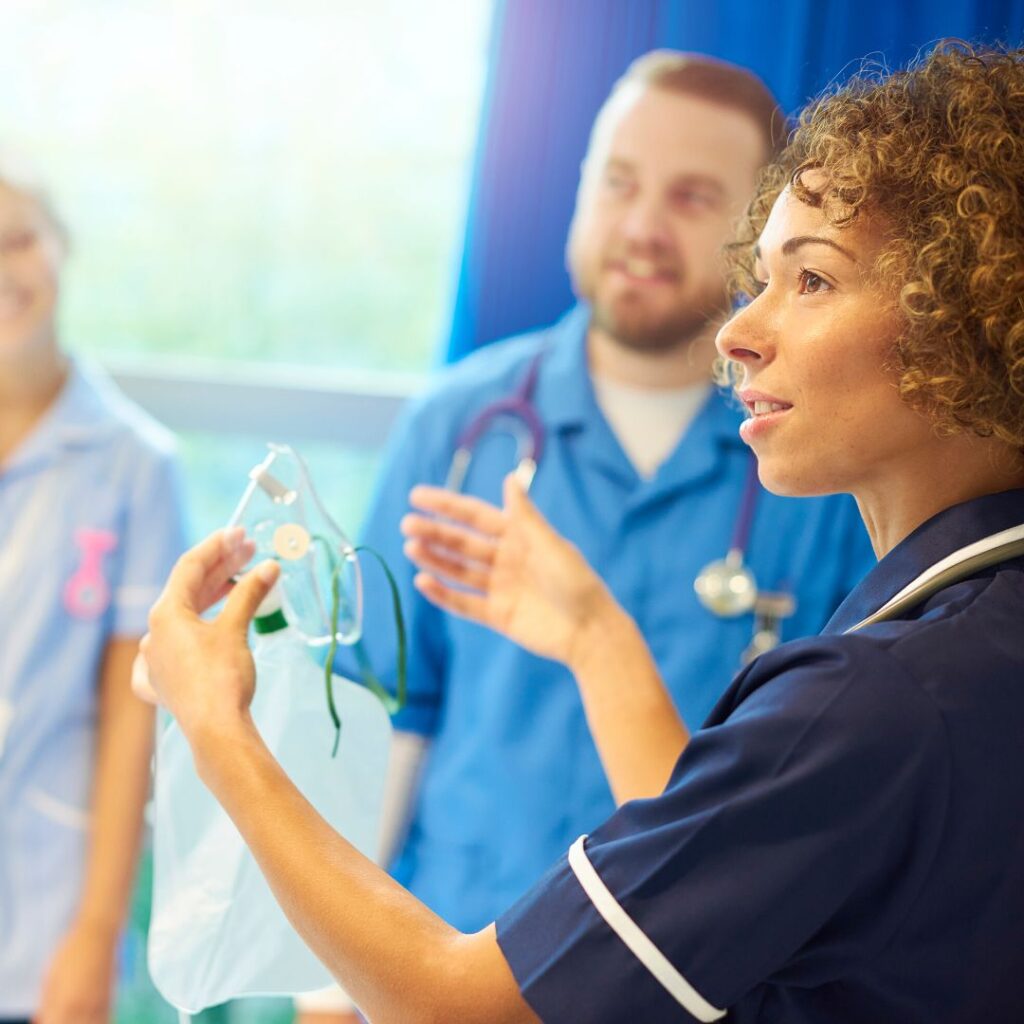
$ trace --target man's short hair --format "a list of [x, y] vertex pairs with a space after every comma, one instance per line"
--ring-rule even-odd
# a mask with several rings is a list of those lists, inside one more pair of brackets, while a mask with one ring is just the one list
[[726, 61], [700, 54], [666, 50], [655, 50], [636, 58], [615, 84], [595, 123], [595, 132], [604, 112], [623, 88], [630, 86], [646, 86], [689, 95], [743, 112], [754, 121], [764, 137], [766, 162], [774, 158], [785, 143], [788, 132], [787, 119], [767, 86], [751, 71]]

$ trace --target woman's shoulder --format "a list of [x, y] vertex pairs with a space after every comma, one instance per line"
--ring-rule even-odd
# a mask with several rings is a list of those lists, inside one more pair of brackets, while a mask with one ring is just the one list
[[76, 392], [76, 404], [81, 419], [90, 423], [97, 437], [102, 437], [107, 445], [117, 450], [120, 457], [133, 459], [141, 463], [166, 463], [174, 460], [177, 450], [176, 440], [173, 433], [136, 403], [126, 396], [107, 372], [93, 362], [78, 358], [72, 365], [72, 385]]
[[941, 709], [908, 663], [904, 650], [874, 635], [855, 633], [819, 636], [793, 641], [761, 656], [741, 672], [713, 712], [707, 725], [763, 723], [780, 740], [786, 733], [803, 742], [817, 736], [828, 741], [860, 746], [864, 737], [870, 736], [873, 749], [886, 744], [896, 749], [929, 733], [941, 740], [944, 734]]

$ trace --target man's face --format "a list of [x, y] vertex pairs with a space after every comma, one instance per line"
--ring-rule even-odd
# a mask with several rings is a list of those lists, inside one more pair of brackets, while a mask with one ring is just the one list
[[592, 306], [592, 325], [629, 349], [661, 351], [689, 341], [727, 309], [721, 249], [753, 191], [756, 174], [765, 156], [764, 137], [751, 117], [740, 110], [660, 88], [625, 86], [606, 109], [585, 163], [567, 247], [567, 261], [576, 293]]

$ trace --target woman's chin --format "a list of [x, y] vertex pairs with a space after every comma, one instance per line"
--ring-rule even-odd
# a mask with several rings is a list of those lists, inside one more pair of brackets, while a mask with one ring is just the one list
[[841, 492], [843, 488], [836, 486], [835, 480], [813, 471], [810, 467], [798, 466], [775, 457], [758, 457], [758, 471], [761, 484], [770, 493], [785, 497], [814, 497]]

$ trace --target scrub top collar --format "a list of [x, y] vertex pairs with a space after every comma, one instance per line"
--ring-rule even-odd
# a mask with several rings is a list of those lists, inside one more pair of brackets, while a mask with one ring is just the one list
[[[591, 434], [592, 445], [584, 442], [584, 451], [613, 474], [631, 482], [639, 482], [639, 477], [604, 417], [597, 402], [589, 369], [586, 342], [591, 309], [580, 303], [546, 331], [541, 343], [544, 353], [537, 385], [535, 401], [540, 416], [551, 430], [560, 432], [583, 431]], [[679, 446], [664, 462], [653, 479], [645, 484], [645, 491], [659, 494], [696, 483], [717, 472], [724, 453], [745, 448], [737, 430], [742, 418], [739, 406], [729, 393], [713, 386], [709, 380], [708, 397], [681, 440]]]
[[876, 611], [931, 566], [963, 547], [987, 536], [1024, 523], [1024, 490], [1017, 489], [984, 496], [945, 509], [921, 525], [884, 557], [842, 603], [823, 630], [823, 634], [840, 634], [851, 628]]
[[52, 404], [6, 464], [0, 467], [0, 477], [26, 472], [51, 462], [67, 449], [89, 447], [104, 440], [116, 429], [115, 422], [110, 415], [110, 401], [107, 397], [108, 386], [77, 360], [69, 358], [67, 379]]
[[586, 337], [590, 316], [589, 309], [583, 305], [577, 305], [543, 333], [540, 344], [543, 353], [534, 400], [542, 420], [553, 430], [562, 431], [582, 428], [592, 419], [596, 405], [587, 364]]

